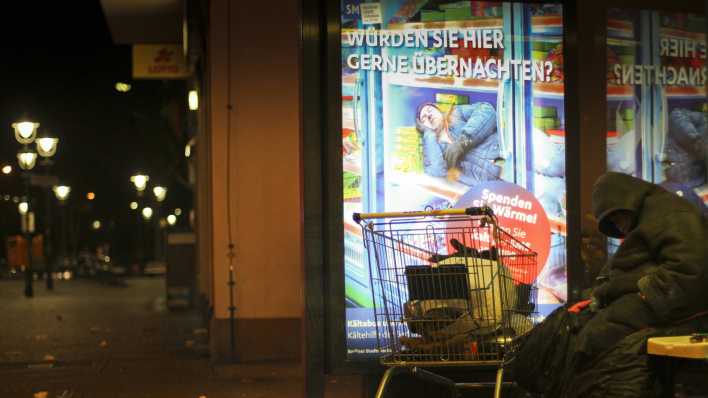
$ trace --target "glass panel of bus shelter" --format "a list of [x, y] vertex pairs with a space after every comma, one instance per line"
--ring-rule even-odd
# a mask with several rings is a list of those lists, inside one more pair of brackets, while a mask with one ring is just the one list
[[[485, 203], [494, 206], [502, 225], [539, 252], [542, 271], [536, 281], [540, 288], [541, 312], [548, 313], [566, 299], [565, 247], [565, 126], [563, 110], [562, 13], [561, 5], [474, 1], [385, 0], [380, 2], [341, 1], [342, 32], [342, 87], [345, 261], [345, 284], [348, 351], [351, 357], [375, 352], [375, 335], [368, 261], [364, 253], [360, 228], [351, 220], [352, 213], [465, 207]], [[541, 205], [532, 209], [518, 209], [519, 197], [509, 185], [517, 186]], [[522, 211], [534, 212], [527, 223]]]
[[[660, 185], [692, 202], [704, 211], [708, 209], [708, 187], [706, 177], [707, 152], [706, 145], [706, 54], [705, 21], [704, 16], [685, 13], [666, 13], [648, 10], [610, 9], [608, 13], [607, 40], [608, 72], [607, 77], [608, 129], [607, 138], [608, 170], [626, 173]], [[620, 244], [612, 239], [610, 243], [610, 253]]]

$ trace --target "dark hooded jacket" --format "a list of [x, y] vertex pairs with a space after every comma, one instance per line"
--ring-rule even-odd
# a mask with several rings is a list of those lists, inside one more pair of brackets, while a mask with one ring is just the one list
[[[651, 183], [621, 173], [607, 173], [596, 182], [593, 192], [593, 211], [598, 221], [601, 232], [610, 237], [621, 237], [609, 220], [611, 213], [620, 210], [630, 211], [634, 218], [634, 225], [600, 275], [607, 280], [595, 289], [595, 295], [603, 305], [610, 307], [625, 294], [636, 293], [648, 307], [653, 323], [665, 323], [681, 319], [708, 308], [708, 258], [707, 254], [708, 236], [707, 224], [702, 214], [690, 202]], [[631, 317], [633, 308], [617, 308], [618, 317]]]
[[651, 397], [655, 380], [646, 351], [647, 337], [692, 333], [705, 330], [708, 325], [708, 293], [708, 282], [706, 253], [707, 239], [706, 222], [701, 213], [687, 201], [653, 184], [620, 173], [607, 173], [596, 182], [593, 193], [593, 207], [602, 233], [615, 238], [622, 235], [607, 218], [616, 210], [630, 211], [634, 219], [633, 227], [602, 271], [592, 294], [601, 306], [596, 312], [588, 308], [577, 314], [569, 313], [566, 308], [559, 308], [523, 339], [513, 362], [512, 371], [521, 386], [550, 398]]

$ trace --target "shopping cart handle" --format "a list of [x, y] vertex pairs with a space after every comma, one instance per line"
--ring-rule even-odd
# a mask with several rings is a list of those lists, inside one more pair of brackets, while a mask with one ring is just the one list
[[481, 207], [469, 207], [465, 209], [465, 214], [473, 216], [482, 216], [480, 215], [494, 216], [494, 212], [492, 208], [488, 206], [483, 206]]
[[364, 213], [353, 213], [352, 218], [357, 224], [366, 219], [400, 218], [413, 217], [449, 216], [459, 215], [482, 216], [493, 216], [494, 213], [492, 208], [488, 206], [483, 206], [481, 207], [471, 207], [463, 209], [448, 209], [436, 210], [416, 211], [394, 212]]

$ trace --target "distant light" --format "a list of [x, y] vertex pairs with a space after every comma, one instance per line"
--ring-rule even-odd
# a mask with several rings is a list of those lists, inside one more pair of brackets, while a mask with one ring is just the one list
[[53, 191], [56, 197], [59, 201], [63, 201], [67, 199], [72, 189], [68, 186], [61, 185], [59, 186], [55, 186], [53, 187]]
[[42, 137], [36, 139], [37, 149], [40, 156], [45, 157], [49, 157], [53, 156], [56, 152], [59, 140], [58, 138], [50, 137]]
[[72, 273], [69, 271], [65, 271], [63, 274], [64, 279], [66, 280], [70, 280], [72, 277]]
[[104, 256], [104, 261], [105, 263], [109, 263], [111, 260], [110, 256]]
[[10, 174], [12, 171], [12, 166], [10, 165], [6, 165], [2, 167], [2, 173], [6, 175]]
[[12, 199], [13, 203], [19, 203], [20, 201], [19, 197], [15, 196], [13, 196]]
[[188, 101], [189, 109], [193, 111], [194, 111], [198, 110], [199, 104], [199, 99], [198, 94], [196, 90], [190, 90], [188, 94]]
[[123, 93], [130, 91], [132, 87], [130, 84], [122, 82], [117, 82], [115, 85], [116, 92], [117, 91]]
[[149, 180], [149, 176], [140, 174], [137, 174], [130, 177], [131, 183], [132, 181], [136, 188], [140, 193], [146, 189], [147, 183]]
[[146, 207], [142, 209], [142, 215], [145, 220], [150, 220], [153, 214], [153, 209], [150, 207]]
[[177, 216], [173, 214], [169, 214], [166, 219], [168, 224], [171, 226], [173, 226], [176, 224], [177, 220]]
[[98, 220], [94, 220], [92, 223], [92, 228], [95, 230], [99, 230], [101, 227], [101, 222]]
[[15, 131], [15, 137], [17, 141], [21, 144], [29, 144], [33, 142], [36, 136], [36, 132], [40, 124], [29, 121], [23, 121], [21, 122], [17, 122], [12, 124], [12, 126]]
[[86, 194], [86, 198], [90, 201], [94, 200], [96, 196], [94, 192], [89, 192]]
[[29, 205], [28, 203], [23, 201], [18, 204], [18, 209], [20, 214], [24, 216], [25, 215], [26, 215], [29, 209]]
[[160, 186], [155, 186], [153, 189], [153, 193], [157, 201], [160, 202], [164, 201], [166, 197], [167, 192], [167, 188]]
[[181, 208], [177, 208], [174, 211], [174, 213], [176, 216], [180, 216], [182, 214], [182, 210]]
[[162, 218], [159, 220], [159, 224], [160, 228], [166, 228], [168, 225], [168, 223], [165, 218]]
[[136, 210], [138, 207], [138, 203], [134, 201], [130, 203], [130, 209], [132, 210]]
[[6, 195], [8, 194], [4, 195], [3, 199], [5, 200], [3, 201], [10, 201], [11, 198], [10, 195]]
[[184, 153], [185, 157], [188, 158], [191, 156], [191, 146], [192, 145], [188, 144], [185, 146]]

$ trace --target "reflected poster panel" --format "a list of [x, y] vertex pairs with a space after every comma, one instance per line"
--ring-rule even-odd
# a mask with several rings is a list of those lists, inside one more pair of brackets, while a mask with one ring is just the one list
[[347, 350], [350, 359], [376, 354], [376, 334], [369, 263], [363, 246], [360, 226], [352, 221], [352, 213], [438, 209], [486, 204], [493, 207], [503, 227], [538, 253], [540, 273], [536, 276], [541, 314], [546, 314], [566, 300], [566, 182], [562, 7], [558, 4], [529, 4], [481, 1], [386, 0], [378, 2], [341, 0], [341, 25], [343, 202]]
[[608, 169], [629, 174], [660, 185], [688, 200], [708, 214], [708, 183], [706, 169], [708, 162], [708, 136], [706, 132], [706, 113], [708, 109], [706, 93], [706, 21], [704, 16], [687, 13], [670, 13], [647, 10], [609, 9], [608, 14], [607, 37], [608, 70], [607, 75], [608, 131], [607, 135]]

